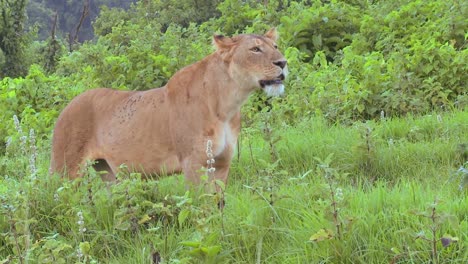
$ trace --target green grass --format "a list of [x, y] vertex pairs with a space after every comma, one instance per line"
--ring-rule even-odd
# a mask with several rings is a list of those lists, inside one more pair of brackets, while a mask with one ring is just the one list
[[[270, 138], [279, 138], [272, 149], [264, 134], [255, 129], [245, 130], [241, 138], [241, 153], [234, 161], [225, 195], [227, 204], [223, 212], [216, 208], [216, 196], [204, 194], [198, 191], [185, 191], [182, 176], [164, 178], [159, 181], [142, 181], [135, 175], [127, 177], [117, 184], [107, 187], [92, 171], [88, 177], [72, 182], [47, 176], [48, 156], [46, 147], [42, 148], [38, 160], [38, 176], [34, 180], [29, 176], [27, 151], [15, 151], [2, 158], [1, 172], [6, 176], [0, 181], [0, 192], [2, 207], [0, 217], [0, 259], [11, 259], [16, 263], [29, 259], [29, 263], [69, 262], [134, 263], [151, 263], [151, 258], [160, 256], [165, 263], [466, 263], [468, 259], [468, 199], [466, 186], [461, 189], [462, 175], [456, 173], [460, 166], [466, 166], [467, 159], [465, 147], [468, 142], [468, 111], [456, 112], [356, 124], [352, 126], [328, 125], [324, 120], [313, 118], [295, 126], [275, 125]], [[78, 214], [83, 213], [85, 232], [79, 232]], [[453, 241], [445, 248], [439, 240], [442, 236]], [[76, 253], [81, 244], [83, 256], [79, 259]], [[434, 247], [432, 235], [434, 231], [437, 240]], [[280, 159], [274, 163], [272, 152]], [[320, 235], [320, 229], [330, 236]], [[331, 205], [336, 202], [336, 211]], [[313, 235], [319, 241], [312, 241]]]

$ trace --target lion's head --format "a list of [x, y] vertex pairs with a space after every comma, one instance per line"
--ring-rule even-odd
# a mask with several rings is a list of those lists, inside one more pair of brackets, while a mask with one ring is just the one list
[[273, 28], [263, 35], [244, 34], [233, 37], [227, 37], [220, 35], [214, 36], [214, 42], [218, 52], [222, 57], [225, 62], [229, 63], [229, 71], [232, 79], [241, 84], [240, 86], [249, 89], [255, 89], [260, 87], [270, 96], [276, 96], [281, 95], [284, 91], [284, 87], [283, 82], [287, 74], [287, 62], [284, 57], [278, 49], [276, 42], [278, 37], [276, 30]]

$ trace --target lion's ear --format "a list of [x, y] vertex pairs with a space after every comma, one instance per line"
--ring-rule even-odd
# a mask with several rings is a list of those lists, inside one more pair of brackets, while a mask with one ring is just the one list
[[227, 50], [231, 48], [235, 43], [233, 39], [222, 35], [215, 35], [213, 38], [213, 43], [215, 46], [217, 50]]
[[276, 42], [279, 36], [277, 31], [275, 27], [272, 28], [264, 34], [264, 36]]

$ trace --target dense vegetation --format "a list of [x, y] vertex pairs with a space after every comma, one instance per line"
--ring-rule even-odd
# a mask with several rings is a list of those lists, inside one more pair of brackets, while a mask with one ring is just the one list
[[[0, 263], [100, 262], [109, 263], [324, 263], [466, 263], [468, 259], [468, 202], [467, 197], [468, 163], [468, 53], [467, 49], [468, 5], [466, 1], [419, 0], [375, 1], [354, 0], [310, 1], [271, 0], [267, 1], [213, 0], [176, 1], [142, 0], [130, 5], [130, 1], [92, 1], [93, 32], [87, 25], [82, 28], [83, 37], [71, 41], [67, 33], [74, 34], [86, 1], [18, 1], [0, 0], [0, 154]], [[105, 187], [92, 169], [82, 180], [70, 182], [47, 176], [51, 131], [60, 111], [77, 94], [94, 87], [143, 90], [161, 86], [179, 69], [202, 58], [213, 51], [210, 38], [215, 32], [227, 35], [265, 31], [276, 25], [281, 37], [279, 46], [287, 58], [290, 72], [285, 97], [272, 99], [256, 93], [243, 109], [244, 122], [238, 158], [234, 162], [229, 185], [221, 194], [211, 195], [195, 190], [186, 191], [181, 177], [170, 177], [160, 181], [142, 181], [137, 174], [121, 175], [120, 183]], [[223, 211], [216, 208], [216, 199], [226, 197], [227, 205]], [[58, 16], [56, 28], [52, 28], [56, 9]]]

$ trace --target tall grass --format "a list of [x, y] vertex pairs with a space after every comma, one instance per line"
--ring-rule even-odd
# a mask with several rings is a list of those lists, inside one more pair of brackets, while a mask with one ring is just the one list
[[466, 263], [468, 259], [468, 206], [467, 187], [463, 185], [463, 175], [455, 173], [462, 166], [466, 166], [467, 158], [463, 148], [468, 141], [468, 111], [396, 119], [386, 119], [347, 126], [327, 124], [323, 119], [311, 118], [293, 127], [279, 123], [272, 125], [269, 138], [260, 130], [250, 129], [243, 132], [239, 157], [234, 160], [225, 194], [226, 205], [223, 211], [218, 210], [215, 196], [196, 190], [185, 190], [182, 176], [143, 181], [138, 174], [122, 175], [119, 183], [108, 186], [101, 181], [98, 174], [91, 169], [86, 177], [72, 182], [47, 175], [48, 149], [39, 147], [36, 160], [37, 176], [31, 179], [30, 152], [19, 150], [20, 138], [14, 138], [7, 154], [1, 158], [0, 203], [0, 259], [20, 263], [80, 262], [123, 263]]

